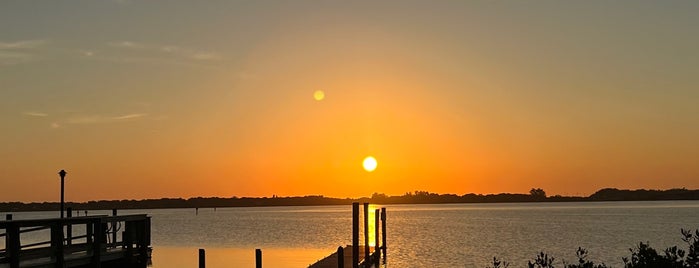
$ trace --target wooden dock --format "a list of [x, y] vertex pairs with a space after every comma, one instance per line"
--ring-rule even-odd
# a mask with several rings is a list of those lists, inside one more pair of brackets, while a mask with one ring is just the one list
[[[353, 267], [352, 263], [353, 257], [353, 250], [351, 245], [346, 245], [348, 246], [338, 248], [338, 251], [311, 265], [307, 268], [332, 268], [345, 267], [349, 268]], [[374, 253], [370, 254], [371, 261], [369, 261], [367, 266], [361, 266], [363, 267], [372, 268], [376, 268], [380, 267], [380, 251], [376, 251], [374, 247], [370, 247], [370, 251]], [[363, 246], [359, 246], [360, 248], [358, 250], [359, 254], [358, 258], [361, 260], [365, 259], [364, 253]], [[342, 254], [343, 258], [337, 258]], [[341, 261], [343, 264], [339, 265]]]
[[[352, 214], [352, 244], [344, 247], [338, 247], [338, 250], [334, 253], [309, 266], [309, 268], [378, 268], [386, 264], [386, 208], [376, 209], [374, 213], [374, 243], [375, 247], [363, 246], [359, 244], [359, 203], [353, 203]], [[369, 204], [365, 202], [363, 208], [364, 222], [364, 245], [370, 245], [369, 236], [370, 231], [369, 228]], [[381, 241], [379, 239], [381, 233]]]
[[[115, 210], [112, 216], [95, 216], [26, 220], [12, 220], [10, 214], [5, 221], [0, 221], [0, 238], [5, 239], [4, 248], [0, 248], [0, 268], [11, 268], [30, 267], [34, 268], [53, 267], [146, 267], [150, 259], [150, 217], [144, 214], [117, 216]], [[33, 241], [21, 241], [27, 236], [31, 237]]]

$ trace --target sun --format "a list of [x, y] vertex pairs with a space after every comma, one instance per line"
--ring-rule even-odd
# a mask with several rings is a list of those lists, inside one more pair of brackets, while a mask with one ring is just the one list
[[318, 90], [314, 92], [313, 96], [316, 101], [320, 101], [324, 99], [325, 98], [325, 94], [322, 90]]
[[372, 156], [367, 156], [363, 161], [363, 167], [367, 172], [371, 172], [375, 170], [378, 164], [376, 159]]

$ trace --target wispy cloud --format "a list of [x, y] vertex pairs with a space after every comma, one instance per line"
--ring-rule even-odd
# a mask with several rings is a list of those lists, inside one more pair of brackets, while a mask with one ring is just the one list
[[150, 44], [132, 41], [118, 41], [109, 43], [110, 46], [121, 49], [135, 50], [151, 54], [151, 56], [158, 57], [169, 56], [181, 59], [200, 61], [211, 61], [220, 60], [221, 56], [217, 53], [209, 51], [187, 48], [171, 45], [166, 45]]
[[29, 49], [36, 48], [43, 45], [47, 43], [49, 41], [43, 40], [19, 40], [21, 41], [6, 42], [0, 41], [0, 50], [14, 50]]
[[23, 115], [37, 117], [47, 117], [48, 115], [47, 113], [37, 112], [29, 111], [31, 112], [24, 112]]
[[112, 118], [112, 119], [117, 120], [122, 120], [133, 119], [143, 117], [148, 115], [144, 113], [136, 113], [134, 114], [129, 114], [113, 117]]
[[22, 40], [18, 41], [12, 41], [10, 42], [0, 41], [0, 65], [11, 65], [31, 61], [37, 59], [37, 55], [31, 51], [47, 43], [47, 40]]
[[131, 114], [127, 114], [115, 116], [91, 115], [81, 115], [72, 117], [67, 119], [64, 123], [73, 124], [89, 124], [106, 123], [122, 121], [133, 119], [142, 118], [148, 115], [144, 113], [133, 113]]
[[10, 51], [4, 51], [0, 50], [0, 65], [12, 65], [16, 64], [30, 61], [36, 58], [34, 55], [26, 53], [22, 53]]

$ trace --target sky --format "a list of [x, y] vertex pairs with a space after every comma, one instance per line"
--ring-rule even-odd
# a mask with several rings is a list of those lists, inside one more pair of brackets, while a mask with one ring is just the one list
[[[26, 1], [0, 1], [0, 201], [56, 201], [59, 197], [59, 170], [66, 169], [66, 201], [212, 196], [299, 196], [362, 197], [376, 192], [397, 195], [417, 190], [441, 193], [526, 193], [532, 188], [543, 188], [550, 195], [587, 195], [606, 187], [633, 189], [699, 188], [699, 1], [272, 1], [159, 1], [121, 0]], [[361, 161], [371, 155], [379, 163], [373, 172], [364, 171]], [[322, 100], [315, 99], [317, 90], [324, 93]]]

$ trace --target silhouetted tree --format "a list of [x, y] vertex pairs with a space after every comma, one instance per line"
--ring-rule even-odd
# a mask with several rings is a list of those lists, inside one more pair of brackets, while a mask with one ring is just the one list
[[530, 190], [530, 194], [533, 198], [538, 199], [545, 199], [546, 197], [546, 193], [543, 189], [539, 188], [533, 188]]

